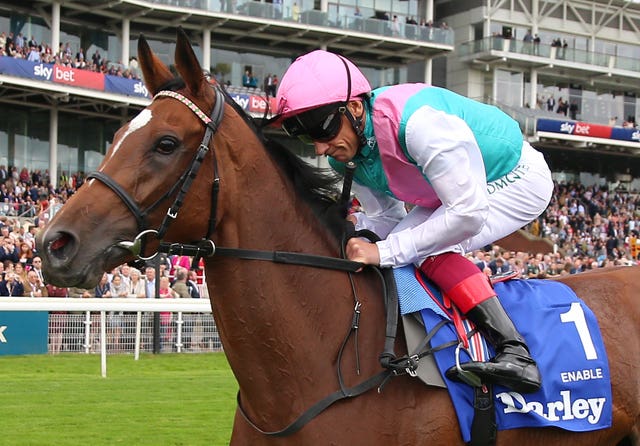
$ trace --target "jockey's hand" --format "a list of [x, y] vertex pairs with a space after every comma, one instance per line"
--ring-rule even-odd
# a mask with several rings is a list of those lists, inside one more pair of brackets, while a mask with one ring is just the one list
[[379, 265], [380, 259], [378, 248], [376, 244], [361, 238], [355, 237], [349, 239], [346, 246], [346, 255], [349, 260], [371, 265]]

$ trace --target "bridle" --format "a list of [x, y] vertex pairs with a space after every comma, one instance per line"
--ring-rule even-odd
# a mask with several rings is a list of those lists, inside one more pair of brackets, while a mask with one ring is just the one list
[[[189, 189], [195, 179], [205, 157], [210, 150], [211, 139], [219, 127], [224, 115], [225, 96], [217, 83], [213, 87], [216, 97], [210, 117], [187, 97], [175, 91], [163, 90], [155, 94], [153, 101], [160, 97], [169, 97], [177, 100], [188, 107], [205, 125], [205, 133], [193, 160], [174, 185], [164, 194], [146, 209], [142, 210], [132, 197], [114, 180], [104, 172], [96, 171], [88, 174], [87, 179], [93, 178], [100, 181], [115, 193], [127, 207], [135, 217], [139, 232], [133, 241], [123, 241], [118, 243], [119, 247], [129, 250], [140, 261], [149, 261], [160, 253], [193, 256], [195, 262], [200, 258], [215, 255], [254, 260], [262, 260], [280, 263], [302, 265], [351, 272], [356, 272], [362, 268], [363, 264], [344, 259], [310, 254], [291, 252], [218, 247], [210, 239], [216, 228], [216, 213], [220, 181], [215, 153], [212, 147], [214, 177], [212, 185], [210, 213], [208, 231], [202, 239], [191, 244], [169, 243], [161, 241], [170, 225], [177, 217]], [[179, 187], [179, 190], [172, 205], [168, 208], [159, 229], [148, 229], [147, 216], [165, 200], [175, 194]], [[144, 257], [146, 236], [154, 235], [160, 241], [157, 253]], [[351, 182], [353, 172], [349, 171], [350, 177], [345, 176], [345, 182]]]
[[[213, 88], [216, 98], [210, 117], [200, 110], [198, 106], [185, 96], [175, 91], [163, 90], [155, 94], [153, 101], [162, 96], [175, 99], [187, 106], [205, 125], [205, 133], [194, 158], [175, 184], [151, 205], [143, 210], [127, 192], [114, 180], [104, 172], [96, 171], [88, 174], [87, 179], [93, 178], [100, 181], [116, 194], [132, 213], [137, 223], [139, 233], [133, 241], [121, 241], [118, 246], [130, 250], [139, 260], [146, 261], [155, 257], [157, 253], [144, 258], [144, 246], [147, 235], [154, 235], [157, 239], [162, 240], [172, 222], [176, 219], [186, 196], [199, 170], [206, 155], [210, 150], [209, 145], [223, 118], [225, 98], [217, 83]], [[213, 157], [214, 173], [208, 231], [204, 238], [208, 240], [214, 230], [216, 223], [217, 198], [219, 189], [219, 178], [215, 153], [212, 149]], [[174, 194], [179, 189], [172, 205], [168, 208], [159, 229], [149, 229], [147, 223], [147, 216], [163, 202]]]

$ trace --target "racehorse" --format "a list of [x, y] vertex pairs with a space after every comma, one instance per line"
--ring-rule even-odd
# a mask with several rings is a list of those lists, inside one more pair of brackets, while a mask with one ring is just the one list
[[[170, 242], [206, 250], [205, 265], [213, 312], [228, 361], [239, 385], [238, 403], [231, 438], [231, 445], [464, 445], [447, 391], [426, 385], [405, 375], [390, 379], [379, 391], [348, 392], [382, 371], [378, 358], [385, 340], [385, 311], [382, 299], [383, 287], [374, 268], [354, 273], [322, 263], [341, 256], [342, 210], [335, 205], [336, 179], [301, 162], [282, 146], [267, 139], [253, 121], [203, 72], [185, 33], [179, 30], [175, 51], [176, 78], [152, 51], [142, 35], [138, 42], [138, 55], [146, 86], [154, 98], [151, 104], [118, 131], [100, 167], [68, 201], [38, 236], [46, 280], [60, 286], [93, 287], [103, 272], [135, 258], [135, 254], [145, 258]], [[499, 431], [497, 445], [640, 445], [640, 292], [637, 285], [640, 270], [630, 267], [576, 275], [563, 279], [597, 314], [610, 361], [613, 403], [613, 427], [604, 430], [578, 433], [551, 428]], [[337, 398], [295, 430], [284, 429], [300, 415], [342, 388], [349, 398]], [[395, 345], [399, 354], [407, 351], [401, 335]], [[309, 255], [308, 262], [296, 260], [298, 254]]]

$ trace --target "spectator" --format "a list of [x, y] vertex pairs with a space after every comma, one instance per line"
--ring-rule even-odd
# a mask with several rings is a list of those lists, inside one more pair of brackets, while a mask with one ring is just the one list
[[40, 281], [44, 283], [44, 277], [42, 271], [42, 259], [39, 255], [35, 255], [32, 259], [32, 265], [31, 270], [33, 270], [37, 275]]
[[178, 269], [183, 268], [187, 270], [190, 269], [192, 260], [191, 257], [187, 256], [178, 255], [174, 255], [169, 258], [171, 265], [170, 276], [174, 277]]
[[546, 102], [548, 112], [549, 111], [554, 111], [556, 105], [556, 101], [553, 95], [550, 95]]
[[96, 298], [108, 298], [112, 297], [111, 294], [111, 290], [110, 285], [108, 279], [108, 274], [105, 272], [101, 278], [97, 286], [95, 287], [94, 292]]
[[7, 272], [0, 283], [0, 296], [24, 296], [24, 286], [15, 273], [11, 272]]
[[130, 283], [130, 275], [131, 267], [127, 264], [123, 264], [121, 265], [115, 269], [115, 273], [120, 277], [122, 284], [126, 289], [128, 291]]
[[127, 297], [132, 298], [146, 298], [145, 281], [142, 279], [140, 270], [131, 267], [130, 272], [129, 293], [128, 291]]
[[572, 101], [569, 107], [569, 113], [570, 117], [572, 120], [576, 120], [577, 118], [578, 109], [578, 105], [576, 100], [572, 100]]
[[128, 290], [127, 285], [123, 282], [122, 278], [119, 274], [113, 275], [113, 277], [109, 285], [110, 287], [110, 291], [111, 297], [116, 298], [124, 298], [128, 297]]
[[292, 20], [295, 22], [299, 22], [300, 20], [300, 9], [298, 4], [296, 3], [298, 2], [294, 2], [292, 8]]
[[147, 266], [145, 269], [145, 298], [156, 298], [156, 289], [155, 285], [156, 273], [154, 266]]
[[33, 258], [34, 256], [32, 248], [30, 243], [24, 241], [20, 243], [19, 254], [19, 263], [26, 267], [31, 267]]
[[175, 276], [175, 281], [171, 287], [175, 292], [179, 298], [191, 298], [191, 293], [190, 295], [189, 289], [187, 285], [187, 270], [178, 266]]
[[[109, 335], [111, 339], [111, 345], [116, 348], [121, 344], [124, 323], [123, 319], [124, 312], [120, 311], [115, 312], [110, 310], [108, 317], [108, 321]], [[115, 298], [124, 298], [128, 297], [128, 286], [124, 283], [120, 274], [115, 274], [112, 279], [109, 285], [110, 289], [110, 297]], [[129, 333], [132, 330], [128, 330]]]
[[41, 58], [40, 52], [36, 47], [32, 46], [31, 48], [30, 46], [29, 52], [27, 58], [28, 61], [36, 63], [40, 62]]
[[48, 292], [46, 287], [40, 279], [35, 271], [32, 270], [27, 273], [27, 282], [24, 283], [24, 296], [29, 297], [48, 297]]
[[14, 264], [14, 272], [18, 277], [22, 283], [26, 283], [27, 281], [27, 272], [25, 268], [21, 262], [18, 262]]
[[[172, 312], [160, 312], [160, 321], [163, 341], [167, 342], [171, 342], [173, 338], [173, 329], [171, 325], [172, 316]], [[161, 299], [172, 299], [178, 297], [177, 293], [171, 289], [170, 284], [169, 277], [164, 276], [159, 279], [159, 294]]]
[[250, 71], [249, 70], [245, 70], [245, 72], [242, 78], [242, 85], [245, 87], [252, 87], [252, 75]]
[[397, 15], [393, 15], [392, 21], [391, 22], [391, 26], [392, 36], [395, 37], [399, 37], [400, 35], [400, 24]]
[[489, 263], [489, 268], [491, 269], [491, 273], [495, 275], [496, 274], [503, 274], [508, 272], [511, 270], [510, 265], [506, 262], [505, 261], [503, 257], [499, 257]]
[[99, 50], [96, 50], [92, 56], [92, 64], [95, 68], [96, 71], [102, 64], [102, 58], [100, 54]]
[[199, 287], [198, 276], [196, 270], [189, 270], [188, 275], [187, 286], [188, 286], [191, 298], [200, 298], [201, 296], [199, 291]]
[[0, 261], [10, 260], [13, 264], [19, 262], [20, 255], [16, 246], [13, 238], [9, 236], [9, 230], [8, 226], [3, 226], [0, 230], [0, 234], [4, 237], [1, 249], [0, 247]]

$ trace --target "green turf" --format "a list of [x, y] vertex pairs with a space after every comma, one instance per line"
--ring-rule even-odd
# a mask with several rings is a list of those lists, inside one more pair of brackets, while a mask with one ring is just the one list
[[223, 354], [182, 354], [142, 355], [138, 362], [130, 355], [107, 356], [107, 378], [101, 378], [100, 355], [74, 354], [0, 357], [0, 446], [50, 446], [155, 445], [215, 446], [228, 444], [235, 407], [236, 383]]

